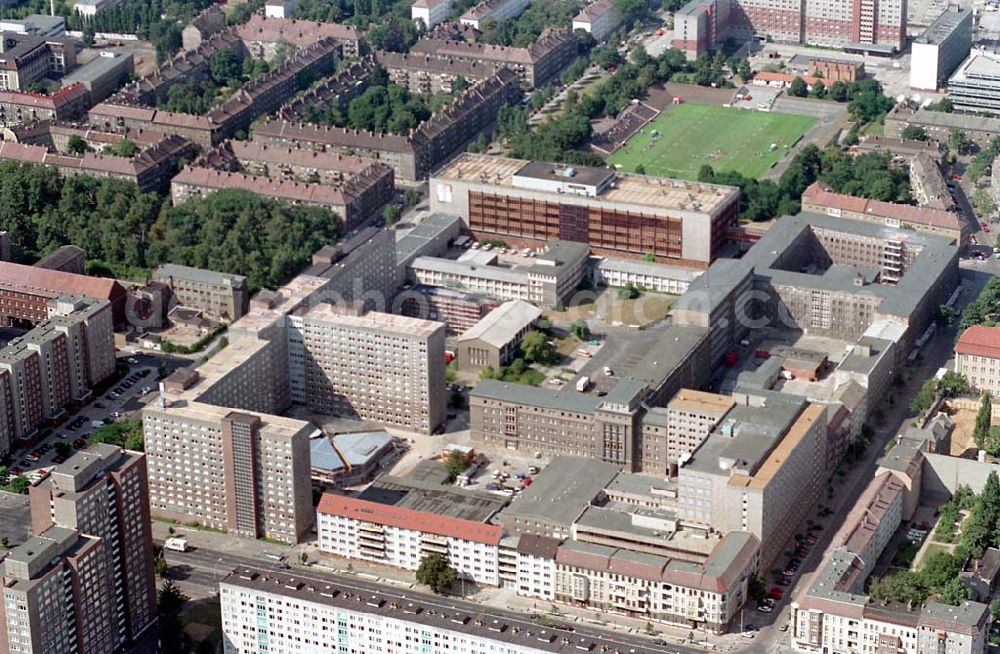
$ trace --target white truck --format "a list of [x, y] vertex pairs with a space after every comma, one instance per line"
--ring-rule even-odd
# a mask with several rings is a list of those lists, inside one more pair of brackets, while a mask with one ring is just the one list
[[590, 384], [590, 377], [585, 375], [578, 379], [576, 383], [576, 390], [581, 393], [586, 392]]
[[166, 539], [164, 545], [164, 549], [180, 552], [186, 552], [188, 549], [188, 544], [186, 538], [182, 537], [171, 537]]

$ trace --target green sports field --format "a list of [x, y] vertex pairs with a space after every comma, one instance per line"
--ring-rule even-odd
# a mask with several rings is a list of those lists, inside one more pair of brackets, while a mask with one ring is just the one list
[[[817, 120], [810, 117], [738, 109], [712, 105], [687, 103], [670, 106], [611, 156], [608, 163], [621, 165], [623, 171], [632, 172], [641, 163], [647, 174], [692, 179], [696, 179], [701, 165], [708, 164], [718, 171], [735, 170], [748, 177], [758, 178], [786, 152], [785, 146], [794, 144]], [[771, 143], [780, 146], [771, 152]], [[655, 129], [657, 136], [651, 136]]]

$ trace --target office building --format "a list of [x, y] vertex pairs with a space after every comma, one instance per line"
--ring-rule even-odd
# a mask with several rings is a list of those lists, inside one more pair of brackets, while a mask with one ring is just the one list
[[995, 397], [1000, 397], [1000, 327], [979, 325], [974, 325], [965, 330], [961, 335], [955, 345], [955, 371], [965, 376], [972, 388], [989, 392]]
[[62, 84], [67, 85], [78, 82], [90, 92], [92, 103], [101, 102], [117, 91], [120, 86], [131, 76], [134, 70], [134, 58], [132, 53], [110, 50], [101, 52], [99, 56], [78, 68], [63, 78]]
[[469, 250], [455, 260], [430, 256], [419, 256], [411, 260], [407, 266], [407, 278], [420, 285], [460, 288], [490, 296], [500, 300], [524, 300], [543, 307], [552, 307], [568, 303], [582, 280], [586, 269], [588, 249], [585, 244], [567, 241], [547, 241], [543, 249], [522, 263], [502, 265], [496, 251]]
[[553, 238], [587, 244], [595, 254], [641, 258], [651, 254], [659, 262], [705, 269], [717, 255], [724, 242], [727, 229], [737, 224], [738, 190], [730, 187], [620, 173], [607, 169], [563, 165], [465, 153], [432, 176], [429, 192], [432, 210], [461, 215], [477, 239], [499, 239], [519, 245], [535, 245]]
[[64, 294], [77, 294], [100, 300], [107, 300], [111, 305], [114, 319], [113, 324], [117, 325], [124, 321], [125, 290], [116, 280], [80, 275], [7, 262], [0, 262], [0, 323], [4, 326], [20, 326], [34, 324], [48, 317], [49, 301]]
[[211, 320], [233, 322], [242, 317], [246, 312], [249, 299], [246, 277], [239, 275], [234, 275], [173, 264], [162, 264], [153, 273], [151, 280], [168, 287], [178, 303], [187, 308], [201, 312], [205, 317]]
[[[803, 192], [801, 202], [803, 210], [825, 214], [836, 217], [873, 223], [896, 229], [911, 230], [941, 236], [963, 245], [967, 238], [966, 221], [956, 212], [931, 206], [936, 204], [941, 192], [933, 181], [928, 181], [928, 176], [937, 165], [932, 161], [911, 166], [911, 182], [917, 186], [917, 197], [925, 199], [921, 207], [875, 200], [838, 193], [818, 179]], [[942, 177], [939, 185], [944, 188], [944, 195], [950, 198], [950, 194]], [[927, 175], [923, 174], [925, 169], [920, 166], [926, 166]]]
[[446, 323], [448, 337], [458, 336], [474, 326], [500, 305], [499, 301], [488, 296], [452, 288], [416, 285], [401, 292], [397, 299], [399, 312], [403, 315]]
[[947, 96], [957, 111], [975, 113], [1000, 114], [1000, 59], [996, 54], [976, 49], [955, 71], [947, 81]]
[[351, 316], [325, 303], [288, 317], [289, 384], [292, 402], [327, 414], [378, 421], [429, 435], [444, 421], [446, 410], [444, 367], [445, 326], [441, 323], [377, 312]]
[[951, 75], [962, 61], [968, 56], [971, 49], [974, 23], [974, 14], [971, 8], [966, 8], [956, 5], [947, 5], [941, 15], [913, 41], [911, 47], [910, 88], [935, 92]]
[[727, 39], [749, 40], [759, 39], [836, 48], [857, 52], [885, 55], [902, 50], [906, 43], [907, 1], [903, 0], [875, 3], [864, 0], [814, 0], [793, 4], [783, 3], [778, 0], [692, 0], [676, 13], [681, 20], [675, 20], [673, 46], [685, 52], [689, 61], [716, 49]]
[[732, 409], [706, 440], [682, 463], [678, 472], [678, 518], [691, 524], [698, 524], [725, 532], [732, 531], [748, 531], [761, 540], [761, 566], [765, 569], [779, 556], [782, 545], [792, 536], [800, 521], [816, 504], [826, 475], [825, 442], [827, 423], [823, 405], [805, 403], [793, 397], [773, 398], [762, 407], [739, 406]]
[[522, 337], [529, 332], [542, 313], [540, 309], [526, 302], [517, 300], [505, 303], [491, 312], [474, 326], [458, 337], [456, 343], [459, 366], [466, 370], [479, 370], [487, 367], [496, 369], [509, 363], [521, 355], [520, 345]]
[[313, 525], [309, 455], [309, 439], [316, 430], [310, 423], [283, 417], [230, 409], [199, 402], [176, 401], [167, 395], [143, 409], [143, 426], [149, 474], [150, 509], [153, 516], [200, 524], [245, 538], [269, 538], [288, 543], [298, 543]]
[[677, 295], [683, 294], [687, 289], [689, 284], [700, 275], [702, 271], [682, 266], [675, 266], [650, 262], [639, 259], [632, 259], [617, 257], [591, 257], [591, 278], [594, 284], [609, 287], [626, 287], [630, 285], [656, 292]]
[[16, 34], [38, 36], [44, 38], [59, 38], [65, 35], [65, 19], [61, 16], [33, 14], [19, 20], [11, 19], [0, 20], [0, 32], [12, 32]]
[[0, 91], [26, 91], [51, 73], [56, 76], [61, 77], [76, 67], [75, 49], [71, 42], [55, 38], [5, 31], [0, 34]]
[[114, 585], [114, 601], [112, 605], [112, 635], [117, 644], [133, 641], [157, 619], [156, 589], [153, 571], [153, 544], [150, 524], [148, 475], [145, 455], [105, 444], [96, 444], [75, 454], [54, 468], [46, 479], [29, 489], [33, 533], [41, 534], [53, 526], [69, 529], [100, 539], [110, 577]]
[[621, 16], [612, 0], [597, 0], [584, 8], [573, 20], [572, 26], [573, 30], [581, 29], [591, 34], [598, 43], [604, 42], [618, 29], [622, 21]]

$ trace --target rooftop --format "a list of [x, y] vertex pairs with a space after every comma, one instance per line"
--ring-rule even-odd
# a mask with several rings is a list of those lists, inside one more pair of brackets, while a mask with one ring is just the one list
[[974, 325], [965, 330], [961, 335], [955, 345], [955, 352], [959, 354], [1000, 359], [1000, 327], [996, 326]]
[[114, 71], [120, 66], [125, 65], [126, 60], [132, 59], [133, 55], [122, 51], [111, 50], [102, 52], [102, 54], [89, 62], [75, 69], [69, 74], [62, 78], [62, 84], [69, 84], [77, 82], [92, 82]]
[[519, 300], [504, 303], [492, 311], [459, 337], [458, 342], [477, 339], [497, 348], [503, 348], [518, 334], [535, 322], [542, 314], [541, 310], [529, 303]]
[[370, 330], [385, 332], [417, 338], [426, 338], [438, 331], [444, 329], [444, 324], [440, 322], [405, 316], [374, 311], [370, 311], [361, 316], [339, 311], [336, 306], [326, 303], [321, 303], [298, 312], [307, 320], [314, 320], [326, 322], [349, 329], [364, 330]]
[[722, 415], [734, 406], [734, 402], [730, 396], [688, 389], [680, 389], [668, 403], [668, 408], [673, 410], [688, 411]]
[[165, 278], [178, 278], [206, 284], [219, 285], [231, 285], [236, 286], [245, 284], [247, 279], [243, 276], [180, 265], [167, 263], [159, 266], [153, 273], [153, 280], [161, 280]]
[[971, 19], [974, 10], [956, 5], [947, 5], [941, 15], [916, 38], [914, 42], [922, 44], [940, 44], [951, 35], [964, 20], [970, 19], [970, 31], [972, 26]]
[[421, 511], [389, 504], [325, 493], [320, 500], [317, 510], [318, 514], [335, 515], [410, 530], [488, 544], [499, 544], [503, 530], [498, 526], [453, 517], [428, 511]]
[[[611, 176], [612, 184], [593, 200], [648, 207], [679, 212], [712, 212], [730, 201], [739, 190], [731, 187], [658, 177], [616, 172], [608, 169], [574, 166], [573, 183], [599, 186]], [[515, 175], [567, 181], [566, 177], [552, 173], [557, 164], [542, 162], [532, 162], [504, 157], [465, 153], [454, 159], [436, 174], [435, 178], [463, 180], [501, 187], [512, 187]]]
[[882, 219], [888, 218], [898, 220], [903, 224], [919, 225], [962, 232], [965, 228], [965, 223], [957, 213], [943, 210], [874, 200], [837, 193], [821, 181], [816, 181], [803, 192], [801, 204], [856, 212]]
[[591, 22], [610, 11], [615, 10], [615, 4], [614, 0], [598, 0], [583, 8], [577, 16], [573, 20], [573, 22]]
[[[382, 476], [359, 495], [358, 499], [381, 505], [400, 507], [418, 512], [478, 523], [484, 523], [499, 511], [507, 502], [506, 498], [490, 493], [445, 485], [441, 482], [447, 477], [442, 462], [427, 460], [425, 466], [404, 477], [389, 475]], [[426, 477], [421, 477], [421, 473], [431, 473]], [[436, 478], [433, 473], [440, 473]]]
[[0, 262], [0, 289], [54, 298], [61, 294], [80, 294], [95, 298], [112, 300], [124, 290], [115, 280], [76, 274], [7, 262]]
[[502, 515], [522, 516], [555, 524], [568, 528], [596, 498], [600, 496], [619, 472], [619, 467], [609, 463], [577, 457], [560, 456], [555, 458], [534, 478], [534, 482], [504, 510]]

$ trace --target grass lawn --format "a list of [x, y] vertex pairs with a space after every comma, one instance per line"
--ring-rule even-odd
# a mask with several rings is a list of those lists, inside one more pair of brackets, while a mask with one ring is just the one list
[[[759, 177], [785, 153], [785, 145], [789, 146], [802, 136], [817, 120], [812, 117], [744, 110], [712, 105], [688, 103], [669, 107], [639, 133], [635, 135], [609, 159], [609, 163], [621, 165], [624, 171], [631, 172], [641, 163], [647, 174], [654, 175], [695, 179], [701, 166], [707, 163], [718, 171], [735, 170], [748, 177]], [[772, 143], [780, 146], [773, 151], [769, 150]], [[650, 136], [655, 129], [658, 133], [657, 137]]]

